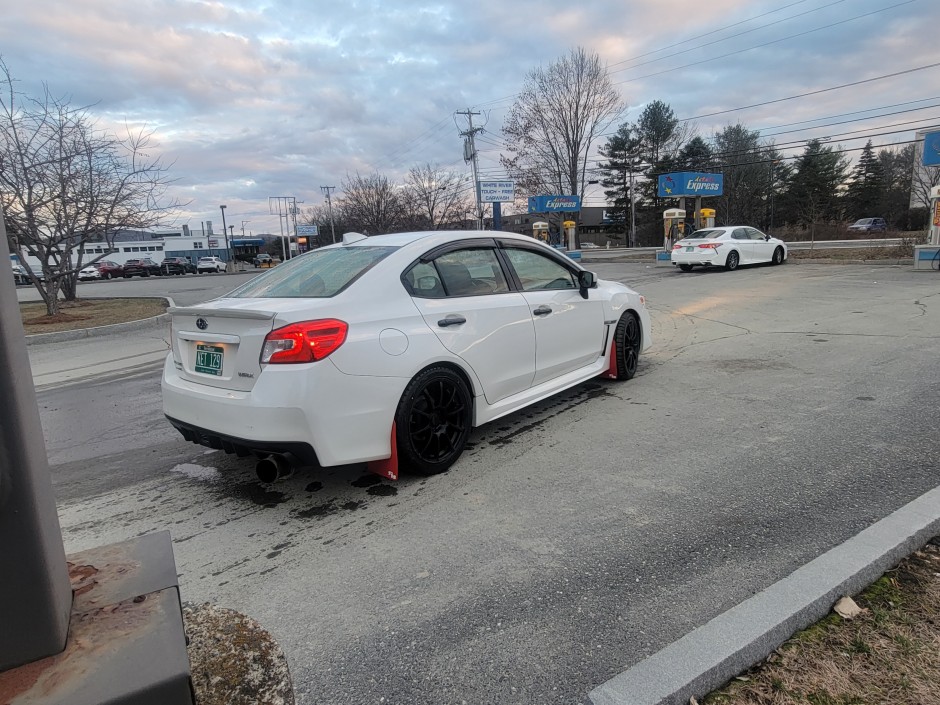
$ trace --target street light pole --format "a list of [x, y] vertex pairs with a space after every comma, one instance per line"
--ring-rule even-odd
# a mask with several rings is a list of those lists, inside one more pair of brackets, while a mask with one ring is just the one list
[[229, 232], [226, 223], [225, 213], [226, 205], [220, 205], [222, 215], [223, 223], [223, 233], [225, 238], [226, 248], [226, 255], [227, 259], [226, 268], [228, 268], [228, 262], [231, 261], [231, 254], [229, 244]]

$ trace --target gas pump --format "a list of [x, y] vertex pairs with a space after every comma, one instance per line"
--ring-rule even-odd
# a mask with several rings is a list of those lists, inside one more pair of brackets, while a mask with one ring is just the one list
[[534, 238], [548, 244], [550, 240], [549, 225], [547, 222], [537, 221], [532, 224]]
[[681, 239], [684, 236], [686, 211], [683, 209], [677, 209], [668, 209], [663, 212], [664, 226], [664, 251], [670, 252], [674, 243]]
[[715, 209], [709, 208], [701, 208], [696, 219], [696, 228], [698, 229], [715, 227], [715, 216], [716, 212]]
[[914, 246], [914, 269], [925, 269], [940, 270], [940, 185], [930, 188], [930, 206], [928, 223], [929, 227], [928, 234], [928, 244]]
[[567, 249], [570, 253], [576, 250], [576, 221], [566, 220], [562, 224], [564, 236], [564, 241], [567, 245]]
[[931, 204], [930, 212], [931, 214], [929, 236], [928, 240], [931, 245], [940, 245], [940, 186], [933, 186], [930, 192]]

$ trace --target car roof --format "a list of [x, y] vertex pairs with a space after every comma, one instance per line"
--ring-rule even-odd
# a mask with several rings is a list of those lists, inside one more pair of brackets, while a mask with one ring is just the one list
[[382, 246], [403, 247], [417, 242], [427, 240], [427, 246], [433, 246], [466, 240], [484, 238], [492, 238], [507, 239], [525, 242], [533, 242], [533, 237], [502, 231], [464, 230], [452, 231], [425, 231], [388, 234], [369, 236], [348, 245], [337, 244], [336, 246]]

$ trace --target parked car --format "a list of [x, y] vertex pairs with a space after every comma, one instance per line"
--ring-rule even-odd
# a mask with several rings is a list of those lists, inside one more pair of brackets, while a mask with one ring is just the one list
[[273, 265], [273, 259], [270, 254], [263, 253], [259, 253], [254, 257], [253, 262], [253, 266], [258, 267], [265, 266], [269, 266]]
[[674, 244], [671, 255], [672, 264], [685, 272], [691, 271], [694, 266], [719, 266], [733, 271], [740, 265], [763, 263], [781, 264], [786, 260], [788, 253], [786, 244], [781, 240], [748, 226], [727, 226], [729, 227], [706, 228], [695, 231]]
[[78, 277], [79, 281], [99, 280], [103, 277], [96, 266], [92, 265], [88, 265], [79, 271]]
[[11, 261], [12, 270], [15, 284], [29, 284], [30, 282], [26, 269], [23, 266]]
[[642, 295], [618, 282], [600, 280], [563, 254], [531, 238], [506, 232], [411, 232], [370, 237], [347, 233], [343, 242], [300, 255], [260, 275], [220, 299], [193, 307], [172, 310], [172, 351], [166, 359], [162, 383], [164, 413], [187, 440], [243, 456], [259, 455], [258, 477], [274, 479], [267, 471], [286, 462], [326, 466], [370, 461], [373, 472], [395, 479], [400, 464], [422, 475], [446, 471], [464, 451], [471, 428], [499, 418], [594, 377], [628, 380], [636, 373], [639, 354], [650, 345], [650, 319]]
[[850, 232], [886, 232], [887, 228], [886, 221], [882, 218], [864, 218], [856, 221], [851, 225], [847, 227]]
[[213, 256], [211, 257], [203, 257], [199, 259], [197, 264], [196, 269], [199, 274], [213, 272], [224, 272], [226, 268], [226, 263], [218, 257]]
[[141, 258], [139, 259], [130, 259], [125, 262], [123, 269], [123, 278], [130, 278], [134, 276], [148, 277], [152, 275], [160, 276], [162, 272], [161, 266], [149, 258]]
[[161, 266], [164, 274], [171, 275], [184, 275], [188, 273], [197, 273], [196, 267], [189, 258], [181, 257], [168, 257], [163, 259]]
[[124, 267], [116, 262], [105, 260], [100, 260], [83, 268], [79, 273], [79, 280], [85, 281], [87, 280], [108, 279], [123, 276], [124, 272]]

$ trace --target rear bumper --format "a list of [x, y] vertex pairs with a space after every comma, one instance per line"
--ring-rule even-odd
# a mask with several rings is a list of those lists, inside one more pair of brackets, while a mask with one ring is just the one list
[[168, 421], [180, 432], [184, 439], [193, 443], [237, 455], [238, 457], [263, 456], [273, 454], [290, 454], [302, 465], [318, 465], [319, 463], [315, 450], [309, 443], [261, 441], [234, 437], [199, 427], [167, 416]]
[[196, 383], [180, 377], [170, 353], [165, 363], [162, 384], [164, 414], [188, 441], [242, 455], [278, 452], [288, 452], [307, 459], [314, 458], [323, 467], [387, 459], [391, 453], [391, 429], [396, 409], [408, 380], [404, 378], [348, 375], [340, 372], [330, 359], [306, 365], [272, 365], [263, 370], [251, 391], [237, 391]]
[[703, 266], [723, 266], [725, 257], [713, 255], [707, 256], [703, 256], [696, 253], [674, 253], [671, 256], [671, 263], [676, 266], [681, 264]]

